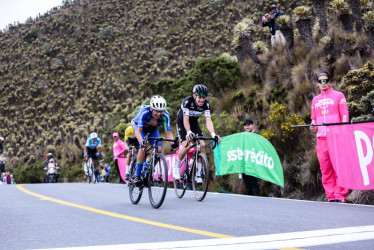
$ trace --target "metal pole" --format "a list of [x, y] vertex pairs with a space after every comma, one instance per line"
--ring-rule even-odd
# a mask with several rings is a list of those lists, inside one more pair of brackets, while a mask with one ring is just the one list
[[368, 121], [362, 121], [350, 122], [334, 123], [330, 123], [314, 124], [297, 125], [293, 125], [290, 127], [295, 128], [305, 127], [316, 126], [323, 126], [340, 125], [354, 124], [359, 123], [365, 123], [374, 122], [374, 120], [370, 120]]

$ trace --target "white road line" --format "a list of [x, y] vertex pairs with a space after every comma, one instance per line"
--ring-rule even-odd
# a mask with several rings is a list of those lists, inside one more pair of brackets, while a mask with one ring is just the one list
[[62, 249], [75, 249], [79, 250], [86, 249], [104, 249], [108, 250], [115, 249], [123, 249], [130, 250], [141, 249], [145, 250], [152, 249], [195, 249], [199, 250], [204, 249], [226, 250], [231, 248], [236, 250], [247, 249], [269, 249], [292, 248], [306, 247], [333, 244], [366, 240], [374, 240], [374, 225], [367, 226], [362, 226], [331, 229], [306, 231], [287, 233], [263, 235], [243, 237], [219, 239], [196, 240], [186, 241], [160, 242], [113, 245], [64, 248]]

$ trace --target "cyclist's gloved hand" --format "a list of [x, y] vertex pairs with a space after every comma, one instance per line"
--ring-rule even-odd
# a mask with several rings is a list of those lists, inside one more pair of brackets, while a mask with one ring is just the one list
[[139, 142], [139, 148], [144, 148], [143, 141], [141, 142]]
[[99, 157], [100, 155], [100, 153], [98, 152], [96, 152], [96, 156]]
[[87, 153], [85, 153], [84, 152], [83, 157], [87, 157]]
[[192, 140], [195, 136], [195, 134], [190, 130], [188, 131], [187, 132], [186, 139], [188, 140]]
[[171, 143], [171, 146], [172, 150], [177, 149], [179, 147], [178, 143]]
[[221, 140], [220, 136], [216, 135], [213, 131], [211, 134], [211, 136], [218, 140], [219, 144], [221, 141]]

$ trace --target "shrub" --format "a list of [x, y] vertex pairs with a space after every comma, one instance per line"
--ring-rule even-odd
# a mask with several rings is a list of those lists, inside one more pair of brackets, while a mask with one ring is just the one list
[[35, 29], [32, 30], [26, 34], [23, 38], [26, 42], [30, 43], [37, 38], [38, 38], [38, 31]]
[[[374, 101], [372, 100], [366, 100], [361, 98], [367, 96], [370, 92], [374, 90], [374, 65], [369, 62], [362, 67], [364, 68], [349, 71], [344, 77], [344, 82], [341, 88], [346, 97], [351, 117], [356, 117], [361, 115], [370, 114], [371, 110], [371, 107], [365, 103]], [[360, 100], [363, 102], [359, 109]]]
[[119, 33], [118, 29], [114, 27], [111, 25], [110, 25], [105, 28], [100, 30], [99, 35], [99, 40], [109, 41], [109, 42], [114, 40], [118, 34]]
[[207, 86], [210, 93], [215, 96], [219, 96], [228, 90], [234, 89], [238, 84], [241, 80], [240, 68], [238, 64], [226, 59], [222, 58], [204, 58], [197, 61], [194, 68], [190, 70], [188, 77], [196, 84], [203, 84]]
[[269, 118], [270, 122], [268, 129], [261, 130], [260, 134], [269, 140], [273, 144], [277, 151], [285, 155], [292, 152], [298, 145], [296, 139], [300, 132], [295, 130], [291, 125], [298, 125], [305, 124], [302, 118], [294, 114], [290, 114], [289, 110], [284, 106], [276, 102], [270, 106], [270, 114]]
[[20, 166], [15, 168], [11, 170], [15, 179], [16, 183], [40, 183], [44, 182], [44, 163], [42, 162], [37, 162], [29, 166]]
[[74, 165], [69, 168], [60, 168], [60, 173], [61, 177], [60, 180], [63, 180], [69, 182], [80, 181], [84, 178], [85, 174], [82, 165]]

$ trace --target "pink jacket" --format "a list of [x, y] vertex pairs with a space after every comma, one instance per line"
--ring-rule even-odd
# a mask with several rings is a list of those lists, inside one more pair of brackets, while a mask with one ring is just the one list
[[118, 140], [114, 142], [113, 147], [113, 153], [114, 159], [115, 159], [119, 158], [116, 156], [120, 154], [121, 158], [122, 157], [124, 156], [123, 152], [124, 153], [126, 149], [126, 147], [123, 141], [119, 139]]
[[[343, 93], [329, 88], [329, 89], [320, 93], [320, 94], [313, 98], [311, 112], [311, 116], [312, 124], [331, 123], [348, 122], [349, 118], [348, 107]], [[327, 126], [317, 126], [317, 137], [326, 137], [329, 130]]]

